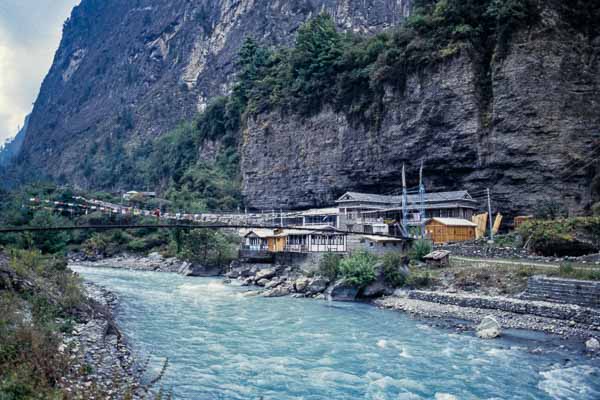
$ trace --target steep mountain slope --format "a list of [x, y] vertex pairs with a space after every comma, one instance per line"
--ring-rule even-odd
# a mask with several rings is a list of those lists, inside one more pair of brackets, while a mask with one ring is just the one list
[[344, 108], [325, 105], [320, 111], [309, 116], [277, 110], [258, 114], [250, 118], [245, 132], [242, 156], [243, 193], [248, 203], [261, 208], [314, 206], [329, 203], [346, 190], [366, 190], [383, 193], [400, 187], [402, 164], [406, 162], [411, 186], [416, 184], [420, 161], [425, 163], [425, 180], [429, 191], [465, 188], [478, 193], [490, 186], [499, 210], [513, 214], [533, 212], [538, 201], [556, 201], [573, 214], [583, 212], [600, 198], [600, 112], [600, 40], [597, 27], [581, 22], [588, 10], [578, 10], [561, 2], [551, 1], [544, 4], [534, 24], [525, 24], [512, 34], [507, 45], [485, 38], [485, 48], [474, 48], [471, 42], [452, 55], [409, 74], [401, 86], [387, 82], [381, 95], [380, 124], [356, 123], [349, 114], [352, 104]]
[[8, 141], [2, 146], [0, 148], [0, 167], [6, 166], [13, 161], [13, 160], [19, 153], [24, 140], [25, 135], [28, 128], [30, 116], [28, 115], [25, 119], [23, 127], [19, 131], [15, 136], [15, 137]]
[[57, 180], [88, 186], [111, 188], [135, 181], [135, 172], [121, 165], [121, 158], [137, 146], [173, 128], [181, 121], [189, 120], [215, 96], [227, 93], [234, 76], [236, 54], [245, 37], [250, 36], [264, 43], [285, 44], [291, 41], [298, 26], [310, 16], [324, 10], [333, 15], [340, 28], [361, 32], [375, 32], [400, 22], [409, 10], [409, 0], [304, 0], [284, 1], [252, 0], [83, 0], [65, 24], [61, 44], [35, 104], [21, 159], [24, 167]]

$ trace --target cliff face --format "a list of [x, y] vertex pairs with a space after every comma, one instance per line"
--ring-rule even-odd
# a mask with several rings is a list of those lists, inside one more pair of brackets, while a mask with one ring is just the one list
[[99, 169], [111, 167], [102, 163], [112, 155], [126, 152], [174, 127], [182, 120], [189, 120], [215, 96], [227, 93], [234, 76], [236, 54], [245, 37], [250, 36], [266, 44], [285, 44], [291, 41], [298, 26], [310, 16], [323, 10], [331, 14], [340, 28], [362, 32], [375, 32], [398, 23], [408, 14], [410, 0], [307, 0], [285, 1], [249, 0], [83, 0], [64, 27], [63, 38], [49, 73], [44, 81], [32, 114], [21, 157], [21, 164], [29, 169], [56, 179], [86, 186], [107, 186], [107, 181], [101, 179]]
[[421, 160], [425, 166], [425, 182], [428, 191], [465, 188], [477, 193], [490, 186], [499, 210], [513, 214], [531, 212], [538, 200], [557, 200], [573, 213], [581, 212], [600, 196], [600, 171], [596, 171], [600, 134], [600, 72], [599, 67], [600, 39], [582, 36], [569, 27], [552, 10], [545, 10], [540, 24], [534, 30], [514, 33], [506, 54], [486, 61], [466, 50], [449, 60], [411, 76], [402, 92], [389, 87], [384, 97], [384, 118], [379, 129], [351, 124], [344, 113], [336, 113], [327, 108], [309, 118], [273, 113], [258, 116], [249, 121], [244, 133], [242, 155], [243, 193], [249, 205], [263, 208], [278, 207], [283, 203], [288, 207], [315, 206], [330, 203], [346, 190], [364, 190], [383, 193], [400, 188], [402, 163], [406, 163], [411, 185], [415, 185]]

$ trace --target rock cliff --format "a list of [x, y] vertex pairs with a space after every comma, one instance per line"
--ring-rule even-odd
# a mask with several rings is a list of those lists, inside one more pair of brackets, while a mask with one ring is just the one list
[[364, 33], [375, 32], [398, 23], [408, 14], [410, 0], [305, 0], [283, 1], [253, 0], [82, 0], [64, 26], [63, 37], [50, 71], [44, 81], [32, 114], [21, 157], [21, 166], [40, 175], [48, 175], [55, 180], [93, 187], [109, 187], [123, 184], [123, 172], [115, 169], [122, 154], [131, 152], [140, 144], [162, 134], [184, 120], [189, 120], [215, 96], [227, 93], [234, 77], [236, 54], [245, 37], [249, 36], [267, 44], [285, 44], [291, 41], [298, 26], [312, 15], [323, 10], [331, 14], [340, 28]]
[[464, 188], [479, 193], [487, 187], [491, 188], [497, 206], [501, 211], [516, 214], [531, 212], [538, 200], [558, 200], [572, 213], [581, 213], [600, 197], [600, 169], [597, 162], [600, 140], [600, 72], [599, 68], [600, 37], [582, 35], [549, 7], [543, 11], [541, 21], [531, 30], [515, 32], [504, 55], [494, 48], [495, 55], [486, 60], [466, 49], [450, 59], [409, 76], [403, 91], [388, 87], [383, 100], [383, 119], [379, 128], [352, 123], [344, 112], [335, 112], [326, 106], [319, 114], [308, 117], [273, 112], [256, 116], [249, 121], [243, 136], [242, 160], [243, 190], [247, 203], [262, 208], [286, 206], [292, 208], [329, 204], [346, 190], [362, 190], [383, 193], [400, 188], [402, 163], [407, 163], [410, 185], [417, 185], [419, 162], [424, 161], [427, 191], [435, 191]]

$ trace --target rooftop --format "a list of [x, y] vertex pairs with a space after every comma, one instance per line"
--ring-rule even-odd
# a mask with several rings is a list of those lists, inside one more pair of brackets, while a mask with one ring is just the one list
[[477, 227], [477, 224], [474, 223], [465, 219], [455, 218], [441, 218], [435, 217], [430, 219], [430, 221], [433, 220], [442, 223], [443, 225], [450, 226], [460, 226]]
[[[402, 196], [398, 195], [384, 195], [353, 192], [347, 192], [336, 200], [336, 203], [357, 202], [363, 202], [385, 204], [389, 205], [402, 203]], [[453, 201], [462, 201], [466, 200], [475, 202], [466, 190], [459, 191], [435, 192], [425, 194], [425, 202], [427, 203]], [[409, 194], [407, 197], [408, 203], [419, 203], [419, 194]]]

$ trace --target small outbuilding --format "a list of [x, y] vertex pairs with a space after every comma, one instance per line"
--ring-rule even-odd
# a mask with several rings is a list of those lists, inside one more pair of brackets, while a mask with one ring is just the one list
[[424, 259], [427, 265], [437, 267], [445, 267], [449, 266], [449, 258], [450, 252], [445, 250], [437, 250], [425, 255]]
[[371, 253], [379, 255], [383, 255], [387, 253], [394, 252], [401, 253], [407, 251], [409, 243], [406, 239], [386, 236], [368, 235], [360, 235], [358, 238], [358, 246], [351, 246], [357, 249], [365, 250]]
[[476, 236], [475, 232], [477, 225], [470, 221], [464, 219], [452, 218], [431, 218], [425, 224], [427, 236], [435, 243], [442, 243], [457, 242], [475, 240]]

